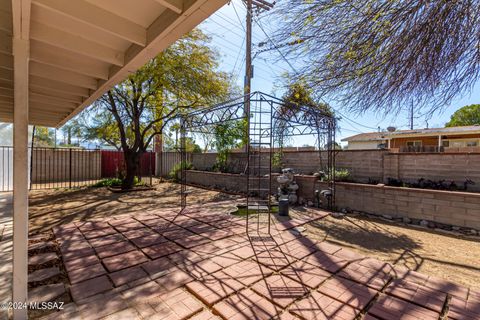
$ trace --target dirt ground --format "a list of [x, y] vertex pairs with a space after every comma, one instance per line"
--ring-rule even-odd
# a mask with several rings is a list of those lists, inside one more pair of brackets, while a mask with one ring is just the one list
[[[347, 247], [366, 256], [374, 257], [393, 264], [405, 266], [410, 269], [465, 285], [480, 289], [480, 239], [464, 238], [455, 236], [393, 223], [378, 219], [373, 219], [362, 216], [350, 216], [339, 219], [329, 216], [306, 227], [306, 235], [312, 238], [324, 240]], [[178, 207], [180, 202], [180, 186], [172, 183], [160, 183], [155, 186], [154, 190], [128, 193], [112, 193], [105, 188], [95, 188], [68, 190], [34, 191], [30, 192], [30, 232], [34, 233], [47, 230], [57, 225], [79, 220], [85, 220], [157, 208]], [[238, 196], [189, 187], [188, 203], [197, 204], [229, 200], [241, 200]]]

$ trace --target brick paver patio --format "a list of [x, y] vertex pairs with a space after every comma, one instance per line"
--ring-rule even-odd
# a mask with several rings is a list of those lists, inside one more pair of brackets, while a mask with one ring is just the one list
[[181, 213], [176, 209], [166, 209], [139, 213], [132, 216], [118, 216], [102, 221], [78, 222], [55, 228], [54, 232], [70, 282], [69, 290], [73, 300], [65, 309], [47, 316], [53, 319], [194, 319], [199, 320], [230, 319], [378, 319], [480, 319], [480, 293], [443, 280], [396, 267], [374, 259], [361, 256], [345, 248], [324, 242], [316, 242], [296, 232], [291, 228], [325, 217], [326, 212], [312, 210], [305, 218], [272, 225], [271, 234], [261, 233], [246, 234], [246, 220], [223, 213], [212, 206], [191, 207]]

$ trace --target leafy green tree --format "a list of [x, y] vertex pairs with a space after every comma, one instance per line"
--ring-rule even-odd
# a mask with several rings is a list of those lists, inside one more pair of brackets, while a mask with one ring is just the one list
[[55, 145], [55, 134], [54, 129], [52, 129], [45, 127], [37, 126], [35, 127], [34, 136], [34, 144], [33, 142], [34, 147], [54, 147]]
[[446, 125], [446, 127], [463, 126], [476, 125], [480, 125], [480, 104], [474, 104], [472, 105], [464, 106], [453, 113], [450, 120]]
[[[302, 81], [294, 81], [287, 86], [287, 90], [283, 97], [282, 96], [283, 100], [293, 105], [300, 106], [309, 107], [318, 110], [322, 112], [327, 116], [334, 116], [330, 106], [328, 104], [316, 101], [313, 96], [313, 90], [307, 87], [307, 84]], [[288, 112], [295, 111], [295, 108], [287, 108]]]
[[227, 99], [231, 93], [230, 79], [227, 74], [216, 71], [218, 64], [218, 54], [207, 46], [211, 39], [199, 30], [194, 30], [165, 50], [121, 83], [110, 90], [97, 101], [87, 112], [85, 124], [85, 136], [98, 138], [111, 145], [121, 149], [124, 153], [126, 172], [122, 180], [122, 189], [129, 189], [133, 187], [142, 154], [144, 154], [156, 135], [162, 134], [165, 127], [174, 119], [183, 113], [198, 106], [214, 104]]
[[305, 80], [318, 94], [335, 98], [355, 111], [377, 110], [385, 112], [398, 111], [413, 100], [419, 108], [440, 108], [448, 104], [452, 98], [472, 89], [480, 75], [478, 36], [480, 32], [480, 0], [458, 1], [415, 1], [341, 0], [280, 0], [276, 10], [279, 22], [273, 39], [276, 48], [283, 50], [283, 55], [298, 63], [293, 78]]
[[77, 145], [79, 145], [80, 141], [81, 136], [82, 138], [82, 126], [80, 123], [78, 118], [74, 118], [65, 124], [61, 129], [62, 135], [63, 133], [64, 140], [62, 144], [65, 147], [74, 145], [73, 141], [76, 137], [77, 141]]
[[240, 119], [242, 120], [228, 121], [214, 125], [214, 140], [213, 145], [217, 151], [217, 155], [215, 167], [218, 170], [223, 172], [228, 171], [227, 161], [228, 163], [228, 156], [232, 149], [242, 147], [247, 144], [247, 133], [248, 123], [246, 119]]

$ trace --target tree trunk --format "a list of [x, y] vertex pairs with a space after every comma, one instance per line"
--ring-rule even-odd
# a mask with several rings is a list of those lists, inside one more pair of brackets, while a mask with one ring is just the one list
[[122, 190], [126, 190], [131, 189], [134, 187], [135, 178], [140, 170], [140, 160], [143, 152], [139, 151], [136, 152], [132, 151], [124, 152], [125, 166], [126, 171], [125, 176], [122, 182]]

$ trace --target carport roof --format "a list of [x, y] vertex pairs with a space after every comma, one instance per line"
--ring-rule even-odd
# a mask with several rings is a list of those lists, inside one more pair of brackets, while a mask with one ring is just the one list
[[29, 83], [29, 123], [33, 124], [54, 127], [60, 126], [91, 104], [110, 88], [121, 81], [175, 41], [191, 30], [226, 3], [227, 0], [35, 0], [0, 0], [0, 121], [13, 122], [13, 75], [14, 61], [12, 40], [15, 30], [21, 30], [23, 25], [28, 26], [27, 31], [21, 31], [30, 44]]

